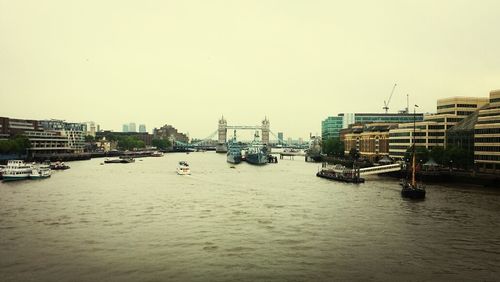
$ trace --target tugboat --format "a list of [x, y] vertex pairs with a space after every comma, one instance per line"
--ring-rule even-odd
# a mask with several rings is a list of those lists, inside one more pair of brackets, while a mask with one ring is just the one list
[[4, 182], [9, 181], [28, 179], [34, 167], [30, 164], [28, 164], [21, 160], [9, 160], [5, 169], [4, 169], [2, 177]]
[[[411, 169], [412, 173], [411, 182], [406, 179], [402, 179], [401, 184], [402, 188], [401, 193], [402, 198], [419, 199], [425, 199], [426, 192], [425, 187], [421, 184], [416, 183], [415, 176], [416, 170], [415, 135], [416, 128], [415, 115], [415, 108], [414, 110], [414, 124], [412, 152], [412, 165]], [[417, 105], [414, 106], [418, 107]]]
[[268, 154], [266, 145], [265, 145], [261, 143], [257, 140], [259, 136], [258, 132], [257, 130], [254, 136], [254, 140], [249, 146], [246, 151], [245, 155], [245, 159], [248, 163], [256, 165], [263, 165], [268, 163]]
[[316, 176], [328, 179], [342, 182], [353, 183], [364, 183], [365, 179], [360, 177], [359, 167], [358, 169], [353, 168], [353, 169], [346, 168], [346, 167], [338, 164], [330, 168], [324, 162], [322, 168], [319, 172], [317, 172]]
[[188, 163], [184, 161], [180, 161], [177, 168], [177, 174], [182, 175], [190, 175], [190, 168]]
[[234, 164], [239, 164], [242, 160], [243, 158], [241, 153], [242, 149], [241, 143], [237, 142], [236, 139], [236, 130], [234, 130], [234, 134], [233, 137], [228, 143], [227, 162]]

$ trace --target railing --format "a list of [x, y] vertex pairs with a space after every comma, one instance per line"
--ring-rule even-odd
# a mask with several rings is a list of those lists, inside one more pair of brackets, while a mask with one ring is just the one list
[[399, 164], [389, 164], [391, 165], [373, 166], [375, 167], [361, 168], [360, 170], [360, 174], [363, 175], [367, 175], [383, 173], [399, 171], [401, 170], [401, 165]]

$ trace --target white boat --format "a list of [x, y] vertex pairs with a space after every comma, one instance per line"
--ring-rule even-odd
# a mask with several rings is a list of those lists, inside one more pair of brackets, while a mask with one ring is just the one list
[[3, 181], [12, 181], [17, 180], [28, 179], [33, 169], [33, 168], [32, 164], [28, 164], [21, 160], [9, 160], [5, 169], [4, 168], [3, 177]]
[[163, 157], [163, 153], [158, 151], [156, 151], [152, 153], [151, 156], [154, 157]]
[[34, 167], [33, 167], [32, 171], [29, 176], [30, 179], [40, 179], [47, 178], [51, 176], [51, 171], [50, 166], [46, 165], [39, 165]]
[[180, 161], [178, 166], [177, 169], [177, 174], [182, 175], [190, 175], [190, 168], [188, 163], [184, 161]]
[[4, 171], [6, 167], [5, 165], [0, 165], [0, 179], [2, 179], [2, 176]]

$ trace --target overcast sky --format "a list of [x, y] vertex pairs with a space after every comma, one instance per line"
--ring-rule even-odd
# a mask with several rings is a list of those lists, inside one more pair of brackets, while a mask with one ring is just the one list
[[453, 96], [487, 96], [490, 90], [500, 88], [500, 1], [493, 0], [387, 1], [161, 1], [23, 1], [0, 0], [0, 116], [37, 119], [56, 118], [72, 121], [96, 121], [103, 129], [121, 130], [121, 124], [131, 122], [146, 123], [148, 130], [169, 123], [193, 137], [203, 138], [216, 130], [219, 117], [223, 114], [231, 125], [257, 125], [266, 116], [270, 119], [272, 132], [284, 131], [286, 137], [302, 137], [321, 132], [321, 119], [343, 112], [381, 112], [394, 83], [399, 83], [390, 105], [390, 112], [406, 107], [406, 95], [425, 112], [435, 112], [437, 98]]

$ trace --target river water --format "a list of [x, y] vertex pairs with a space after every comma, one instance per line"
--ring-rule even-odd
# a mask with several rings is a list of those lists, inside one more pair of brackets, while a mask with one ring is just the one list
[[[134, 163], [100, 165], [102, 158], [71, 163], [71, 170], [55, 172], [50, 179], [0, 184], [0, 281], [317, 281], [321, 280], [436, 281], [466, 280], [497, 281], [500, 275], [500, 191], [475, 187], [427, 186], [427, 200], [416, 202], [401, 199], [398, 181], [372, 176], [362, 185], [338, 183], [315, 177], [319, 164], [305, 163], [302, 157], [260, 167], [243, 163], [231, 168], [225, 161], [225, 154], [207, 153], [169, 154], [161, 158], [145, 158]], [[178, 176], [174, 171], [179, 160], [189, 161], [192, 171], [192, 176]]]

